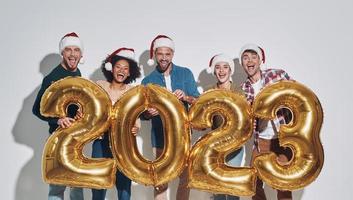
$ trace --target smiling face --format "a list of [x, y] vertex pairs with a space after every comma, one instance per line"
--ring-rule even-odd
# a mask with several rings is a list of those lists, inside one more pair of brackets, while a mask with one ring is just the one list
[[261, 77], [261, 73], [260, 68], [261, 62], [260, 58], [256, 52], [251, 50], [248, 50], [243, 53], [241, 57], [242, 61], [242, 65], [249, 78], [253, 81], [256, 81], [260, 79]]
[[130, 68], [129, 64], [127, 60], [122, 59], [118, 61], [117, 61], [113, 67], [112, 71], [113, 77], [113, 81], [117, 83], [124, 83], [124, 82], [130, 75]]
[[160, 47], [156, 49], [155, 54], [156, 59], [159, 67], [159, 69], [161, 72], [165, 72], [172, 64], [172, 60], [174, 55], [174, 53], [172, 49], [167, 47]]
[[63, 59], [62, 62], [63, 67], [67, 70], [72, 71], [76, 71], [78, 64], [82, 56], [82, 53], [79, 47], [75, 46], [66, 46], [62, 52]]
[[231, 70], [229, 63], [225, 62], [217, 62], [214, 69], [214, 73], [218, 81], [218, 84], [223, 84], [229, 81], [230, 80]]

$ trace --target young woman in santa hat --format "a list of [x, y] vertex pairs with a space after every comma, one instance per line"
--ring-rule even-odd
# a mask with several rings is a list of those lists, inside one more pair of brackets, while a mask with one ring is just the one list
[[[134, 58], [134, 50], [129, 48], [120, 48], [107, 57], [103, 63], [102, 67], [102, 71], [106, 79], [107, 80], [103, 80], [97, 81], [97, 84], [101, 86], [108, 94], [113, 104], [128, 90], [134, 86], [129, 85], [137, 79], [141, 75], [139, 66], [138, 65]], [[105, 133], [103, 137], [94, 141], [92, 148], [92, 158], [112, 158], [108, 133]], [[116, 175], [116, 186], [118, 193], [118, 200], [129, 200], [131, 195], [131, 180], [122, 173], [119, 170]], [[92, 189], [92, 200], [104, 200], [106, 195], [106, 189], [96, 190], [98, 189]], [[131, 131], [135, 136], [138, 132], [140, 127], [140, 122], [141, 121], [137, 120], [135, 125]]]
[[[224, 54], [217, 54], [210, 60], [209, 67], [207, 70], [208, 73], [212, 73], [217, 79], [217, 83], [209, 89], [220, 89], [239, 92], [243, 93], [239, 87], [232, 83], [231, 75], [234, 73], [234, 62], [228, 55]], [[227, 164], [231, 166], [240, 166], [244, 165], [245, 159], [244, 146], [239, 149], [227, 155], [226, 160]], [[240, 198], [236, 196], [232, 196], [224, 194], [213, 194], [214, 200], [239, 200]], [[221, 126], [223, 122], [223, 118], [219, 115], [213, 117], [212, 131], [213, 130]]]

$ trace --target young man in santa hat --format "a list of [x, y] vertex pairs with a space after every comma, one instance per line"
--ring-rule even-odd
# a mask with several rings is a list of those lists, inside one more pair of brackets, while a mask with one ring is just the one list
[[[106, 79], [97, 81], [97, 84], [103, 88], [108, 94], [111, 100], [113, 105], [121, 98], [123, 94], [133, 87], [130, 83], [134, 82], [141, 75], [139, 66], [135, 60], [135, 56], [134, 49], [128, 48], [119, 48], [107, 57], [104, 62], [102, 66], [102, 71]], [[110, 147], [109, 135], [107, 131], [102, 138], [97, 139], [93, 142], [92, 149], [92, 158], [113, 158], [113, 156]], [[119, 200], [130, 200], [131, 194], [131, 180], [118, 170], [116, 176], [116, 186]], [[92, 200], [104, 200], [106, 195], [106, 189], [92, 189]], [[134, 127], [132, 128], [131, 133], [135, 135], [138, 133], [140, 126], [140, 122], [141, 121], [137, 120]]]
[[[149, 66], [154, 64], [153, 56], [157, 60], [157, 65], [154, 71], [153, 71], [142, 80], [142, 84], [146, 85], [150, 83], [157, 84], [168, 89], [172, 93], [177, 96], [178, 99], [184, 103], [186, 110], [199, 94], [194, 77], [192, 73], [188, 68], [177, 66], [172, 62], [175, 50], [175, 46], [173, 40], [164, 35], [159, 35], [151, 42], [150, 53], [150, 59], [148, 62]], [[152, 123], [151, 138], [153, 147], [156, 153], [156, 159], [163, 153], [164, 143], [164, 134], [162, 121], [157, 110], [154, 108], [150, 108], [143, 114], [143, 118], [147, 119], [151, 119]], [[187, 172], [185, 170], [180, 177], [176, 200], [184, 200], [189, 198], [189, 190], [187, 187]], [[156, 187], [154, 193], [155, 199], [167, 199], [166, 191], [168, 186], [168, 184]]]
[[[77, 106], [69, 106], [68, 111], [68, 116], [63, 118], [47, 117], [42, 116], [40, 112], [40, 103], [42, 96], [47, 88], [54, 82], [66, 77], [71, 76], [81, 76], [81, 72], [78, 68], [78, 64], [83, 62], [82, 58], [83, 48], [82, 42], [76, 33], [72, 32], [67, 34], [60, 40], [59, 47], [60, 54], [62, 55], [62, 60], [60, 64], [55, 68], [44, 78], [40, 89], [38, 93], [32, 110], [33, 114], [42, 120], [48, 122], [49, 126], [49, 134], [52, 134], [58, 127], [65, 128], [70, 127], [75, 120], [74, 118], [77, 114]], [[64, 192], [67, 186], [49, 184], [49, 190], [48, 199], [53, 200], [64, 199]], [[70, 188], [70, 199], [75, 200], [83, 200], [83, 192], [82, 188]]]
[[[265, 64], [265, 54], [262, 48], [254, 44], [248, 44], [243, 46], [240, 52], [240, 58], [239, 56], [240, 63], [248, 76], [245, 82], [240, 86], [244, 92], [249, 103], [252, 104], [256, 95], [257, 95], [262, 88], [270, 85], [281, 80], [289, 80], [291, 79], [285, 71], [280, 69], [261, 69], [261, 65]], [[280, 109], [277, 113], [277, 118], [274, 120], [266, 120], [256, 119], [256, 125], [254, 133], [255, 138], [254, 141], [254, 146], [252, 154], [252, 161], [257, 156], [264, 153], [274, 152], [278, 157], [279, 162], [286, 163], [291, 159], [292, 153], [290, 149], [282, 147], [279, 144], [278, 135], [279, 125], [288, 122], [290, 117], [288, 114], [288, 110]], [[257, 179], [256, 186], [256, 194], [251, 198], [255, 200], [267, 200], [264, 192], [262, 179]], [[288, 200], [292, 199], [292, 195], [291, 191], [283, 191], [277, 190], [277, 198], [280, 200]]]

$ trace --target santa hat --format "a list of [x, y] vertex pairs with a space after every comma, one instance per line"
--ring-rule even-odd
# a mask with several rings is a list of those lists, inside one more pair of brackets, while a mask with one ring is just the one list
[[217, 63], [224, 62], [228, 63], [230, 67], [231, 71], [231, 75], [233, 74], [235, 69], [234, 66], [234, 62], [228, 55], [221, 53], [223, 54], [218, 54], [212, 57], [209, 63], [209, 67], [207, 68], [207, 72], [209, 73], [213, 73], [214, 75], [215, 66]]
[[241, 48], [241, 49], [240, 53], [239, 58], [240, 65], [242, 65], [242, 56], [244, 52], [248, 50], [252, 50], [256, 52], [258, 55], [261, 61], [261, 64], [264, 64], [265, 62], [265, 53], [263, 49], [259, 46], [254, 44], [247, 44], [245, 45]]
[[155, 50], [160, 47], [167, 47], [175, 51], [175, 46], [173, 40], [167, 36], [163, 35], [158, 35], [152, 42], [150, 48], [150, 58], [147, 63], [150, 67], [151, 66], [155, 63], [154, 62], [153, 58]]
[[112, 58], [115, 56], [119, 56], [135, 61], [135, 56], [134, 49], [130, 48], [127, 48], [123, 47], [118, 49], [111, 54], [105, 59], [105, 63], [104, 66], [107, 71], [112, 71]]
[[[59, 48], [60, 53], [68, 46], [77, 46], [81, 51], [83, 54], [83, 45], [79, 37], [74, 31], [63, 36], [61, 40], [60, 39]], [[80, 60], [81, 65], [83, 62], [84, 64], [84, 61], [82, 57]]]

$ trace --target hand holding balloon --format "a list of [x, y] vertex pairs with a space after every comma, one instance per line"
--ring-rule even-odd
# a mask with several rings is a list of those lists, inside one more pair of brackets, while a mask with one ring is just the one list
[[324, 154], [319, 135], [323, 119], [323, 114], [321, 105], [315, 94], [303, 85], [296, 82], [288, 81], [281, 81], [265, 88], [257, 95], [253, 104], [254, 115], [267, 120], [276, 118], [276, 113], [278, 109], [286, 107], [293, 112], [293, 120], [288, 125], [281, 125], [279, 132], [279, 141], [281, 146], [291, 148], [293, 153], [293, 158], [288, 164], [284, 165], [278, 162], [276, 154], [266, 154], [256, 157], [253, 164], [256, 168], [260, 178], [272, 187], [281, 190], [294, 190], [302, 188], [314, 181], [319, 174], [322, 168], [324, 160]]
[[[89, 159], [83, 155], [83, 149], [84, 145], [101, 136], [110, 126], [109, 122], [111, 106], [110, 100], [106, 92], [93, 82], [80, 78], [67, 77], [52, 84], [45, 92], [41, 101], [40, 109], [43, 116], [53, 117], [57, 117], [61, 118], [58, 122], [61, 128], [57, 129], [49, 138], [44, 149], [42, 161], [42, 174], [46, 183], [64, 185], [79, 187], [102, 188], [108, 188], [113, 186], [115, 182], [115, 174], [117, 169], [117, 165], [115, 159]], [[75, 121], [74, 118], [62, 117], [67, 115], [67, 107], [71, 104], [76, 104], [85, 111], [80, 119]]]

